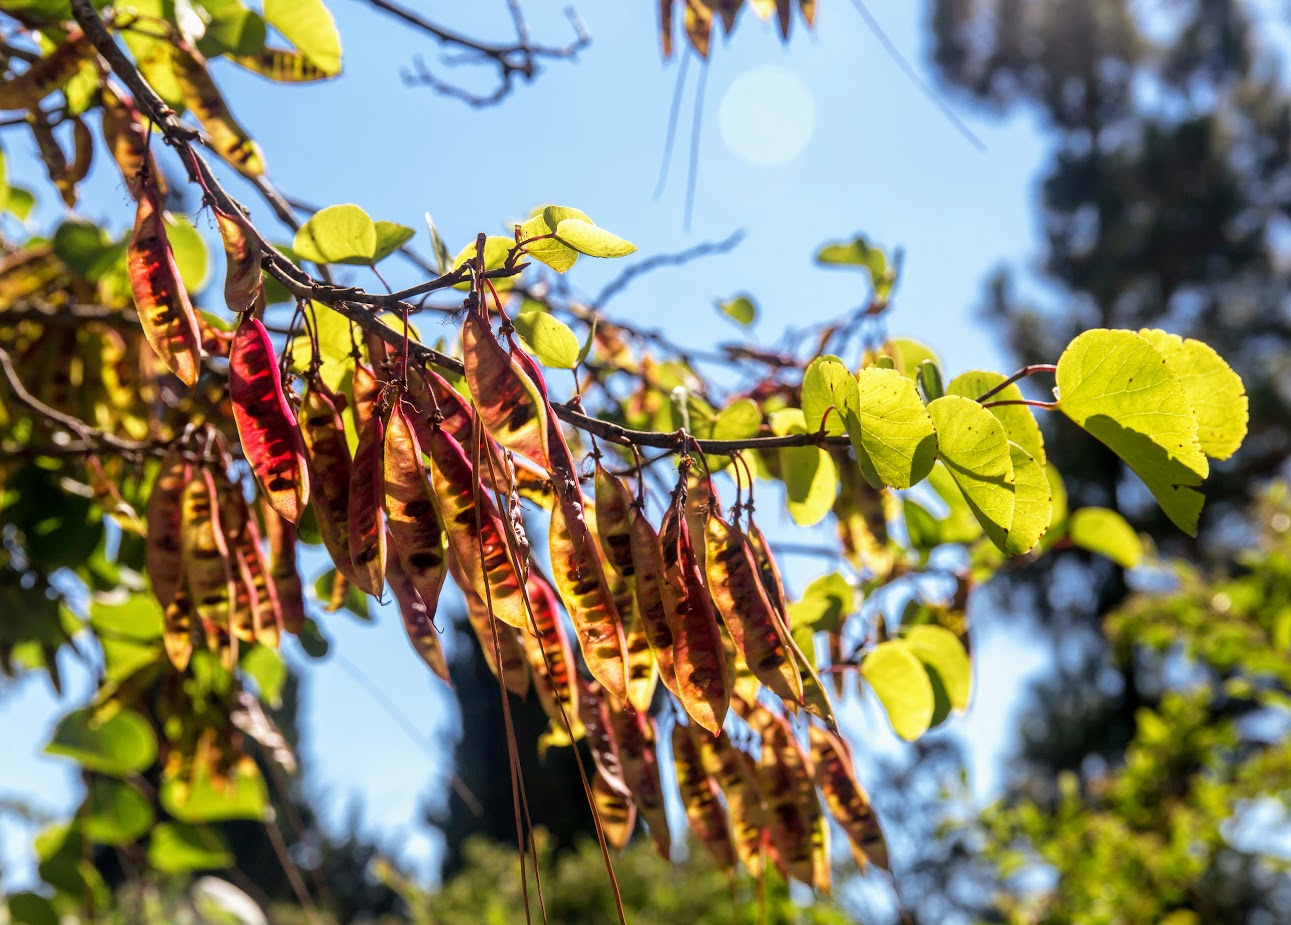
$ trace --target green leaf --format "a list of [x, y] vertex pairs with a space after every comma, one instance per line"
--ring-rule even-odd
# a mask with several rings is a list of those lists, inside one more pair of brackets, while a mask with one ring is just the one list
[[[365, 622], [371, 622], [371, 617], [369, 607], [369, 596], [353, 585], [349, 585], [342, 607]], [[330, 600], [332, 584], [336, 574], [336, 569], [329, 569], [316, 580], [314, 587], [315, 594], [321, 602], [326, 603]]]
[[[952, 632], [938, 625], [924, 624], [911, 627], [902, 634], [902, 638], [930, 675], [934, 688], [941, 687], [935, 693], [944, 695], [948, 703], [948, 709], [962, 713], [967, 709], [971, 694], [971, 666], [969, 657], [960, 639]], [[942, 718], [934, 717], [934, 724]]]
[[[919, 367], [925, 362], [929, 361], [940, 364], [936, 354], [931, 348], [919, 341], [909, 338], [894, 338], [885, 343], [881, 352], [891, 358], [892, 365], [904, 375], [913, 380], [917, 378]], [[882, 355], [875, 360], [875, 365], [884, 366]]]
[[1197, 417], [1199, 444], [1205, 455], [1225, 461], [1237, 451], [1246, 436], [1249, 417], [1249, 405], [1242, 380], [1212, 347], [1202, 342], [1153, 329], [1139, 331], [1165, 358], [1168, 366], [1189, 400]]
[[541, 210], [542, 217], [549, 231], [556, 232], [561, 221], [568, 219], [577, 219], [591, 224], [595, 224], [587, 214], [576, 208], [557, 205], [548, 205]]
[[787, 616], [792, 631], [805, 630], [808, 634], [823, 631], [830, 632], [839, 630], [846, 619], [857, 609], [857, 591], [842, 574], [835, 572], [814, 579], [806, 588], [799, 599], [789, 603]]
[[906, 497], [901, 500], [905, 523], [911, 546], [920, 550], [930, 550], [946, 541], [943, 537], [939, 521], [925, 508], [912, 499]]
[[322, 633], [316, 621], [310, 617], [306, 617], [304, 624], [298, 636], [298, 641], [303, 651], [311, 658], [318, 659], [326, 657], [330, 648], [330, 642]]
[[164, 781], [160, 787], [159, 798], [162, 807], [172, 816], [182, 822], [192, 824], [239, 819], [261, 820], [268, 802], [267, 789], [258, 767], [252, 759], [244, 757], [231, 768], [226, 778], [213, 780], [207, 767], [199, 766], [192, 781], [173, 778]]
[[[182, 91], [175, 75], [172, 60], [173, 46], [168, 37], [163, 37], [163, 33], [141, 29], [126, 29], [120, 35], [133, 56], [137, 66], [149, 84], [169, 106], [181, 113], [186, 109]], [[140, 20], [157, 22], [170, 21], [173, 15], [173, 0], [130, 0], [128, 7]]]
[[928, 405], [928, 412], [936, 426], [939, 454], [962, 491], [974, 514], [997, 547], [1005, 550], [1015, 511], [1016, 481], [1009, 443], [1002, 425], [989, 411], [976, 402], [959, 396], [948, 395]]
[[202, 5], [209, 17], [204, 34], [198, 44], [198, 50], [209, 59], [223, 54], [250, 55], [258, 52], [264, 47], [266, 38], [266, 24], [260, 14], [247, 8], [238, 0], [203, 0]]
[[938, 523], [938, 527], [941, 543], [969, 543], [980, 537], [983, 531], [980, 523], [974, 515], [958, 485], [944, 463], [938, 461], [929, 474], [928, 483], [947, 506], [948, 512]]
[[125, 845], [138, 839], [151, 828], [154, 818], [151, 802], [131, 784], [102, 777], [91, 778], [85, 800], [79, 812], [82, 833], [92, 842], [108, 845]]
[[743, 326], [749, 326], [755, 323], [757, 316], [757, 310], [756, 305], [750, 296], [742, 294], [727, 301], [717, 303], [718, 309], [724, 314]]
[[453, 264], [453, 258], [430, 213], [425, 211], [424, 216], [431, 239], [432, 252], [435, 259], [437, 272], [441, 275], [445, 275], [451, 271]]
[[869, 244], [865, 237], [859, 236], [850, 242], [835, 242], [825, 245], [816, 255], [817, 262], [827, 266], [859, 266], [868, 272], [874, 292], [874, 301], [882, 305], [888, 301], [896, 281], [896, 270], [889, 262], [885, 253], [880, 249]]
[[593, 315], [587, 336], [580, 348], [577, 359], [577, 365], [581, 365], [586, 359], [590, 353], [595, 343], [597, 325], [599, 316]]
[[20, 892], [9, 896], [7, 900], [8, 920], [13, 925], [59, 925], [60, 919], [52, 903], [41, 895], [31, 892]]
[[928, 359], [921, 362], [918, 367], [916, 377], [918, 385], [926, 403], [936, 400], [946, 394], [941, 371], [935, 360]]
[[314, 214], [296, 233], [292, 249], [300, 259], [321, 264], [335, 263], [372, 264], [377, 247], [377, 234], [375, 224], [363, 209], [354, 204], [342, 204], [327, 207]]
[[[500, 236], [487, 236], [485, 241], [484, 260], [486, 271], [503, 268], [515, 243], [513, 239]], [[476, 257], [476, 246], [474, 240], [461, 250], [453, 260], [453, 268], [457, 269]], [[499, 292], [511, 289], [515, 284], [515, 278], [508, 277], [490, 280]], [[454, 288], [464, 291], [471, 287], [468, 280], [454, 286]]]
[[576, 336], [568, 326], [546, 311], [532, 311], [517, 315], [512, 321], [517, 332], [542, 365], [554, 368], [572, 369], [577, 366], [581, 346]]
[[[1009, 441], [1017, 444], [1043, 466], [1047, 461], [1041, 430], [1030, 407], [1018, 405], [1002, 405], [987, 409], [1002, 423]], [[1006, 377], [998, 372], [975, 370], [956, 376], [946, 388], [946, 393], [976, 400], [1004, 381]], [[1020, 400], [1024, 397], [1017, 384], [1013, 383], [991, 396], [989, 401]]]
[[[562, 274], [569, 270], [577, 260], [580, 253], [555, 237], [547, 237], [531, 241], [524, 246], [525, 253]], [[520, 239], [536, 238], [554, 233], [554, 229], [548, 225], [541, 211], [523, 223], [520, 229]]]
[[121, 600], [117, 600], [115, 595], [96, 595], [91, 600], [89, 610], [89, 623], [96, 633], [118, 636], [141, 641], [152, 641], [160, 638], [164, 630], [164, 615], [155, 597], [150, 593], [134, 593]]
[[243, 672], [255, 681], [261, 699], [268, 707], [276, 709], [281, 705], [281, 693], [288, 675], [287, 667], [280, 654], [275, 650], [263, 645], [255, 645], [245, 650], [240, 659], [240, 664]]
[[8, 195], [4, 206], [5, 210], [14, 215], [21, 222], [26, 222], [35, 205], [35, 197], [27, 188], [15, 185], [11, 185], [8, 190]]
[[753, 399], [743, 398], [736, 401], [720, 411], [713, 420], [710, 438], [717, 440], [741, 440], [755, 437], [760, 433], [763, 419], [760, 408]]
[[917, 740], [930, 726], [935, 712], [935, 693], [927, 671], [911, 648], [904, 640], [896, 639], [881, 643], [865, 656], [861, 665], [860, 672], [883, 706], [896, 734], [907, 741]]
[[[787, 508], [794, 521], [802, 526], [811, 526], [821, 521], [831, 511], [839, 489], [837, 467], [830, 453], [818, 446], [780, 448], [779, 453], [781, 477], [786, 487]], [[773, 432], [779, 436], [794, 433], [807, 433], [801, 409], [783, 409], [772, 414], [770, 420]]]
[[1053, 511], [1050, 484], [1044, 468], [1031, 456], [1017, 444], [1010, 442], [1009, 447], [1015, 478], [1015, 507], [1011, 526], [1008, 533], [1003, 551], [1010, 555], [1022, 555], [1036, 546], [1050, 527]]
[[151, 868], [162, 873], [182, 873], [200, 870], [226, 868], [234, 864], [234, 857], [219, 833], [212, 829], [171, 822], [157, 825], [152, 831], [148, 851], [148, 863]]
[[101, 636], [99, 642], [103, 651], [104, 663], [104, 678], [109, 682], [120, 683], [149, 665], [160, 662], [163, 657], [163, 650], [159, 641], [145, 642], [127, 638], [111, 636]]
[[856, 407], [858, 392], [857, 381], [843, 363], [836, 357], [822, 356], [812, 360], [805, 373], [802, 384], [802, 407], [807, 431], [812, 433], [818, 432], [824, 419], [826, 435], [842, 435], [847, 431], [844, 422], [844, 408]]
[[341, 44], [339, 34], [331, 14], [321, 0], [263, 0], [263, 18], [276, 28], [314, 65], [331, 76], [339, 73], [341, 68]]
[[386, 221], [377, 221], [373, 223], [376, 235], [376, 244], [371, 262], [376, 263], [398, 250], [414, 237], [415, 233], [414, 229], [400, 224]]
[[582, 219], [576, 218], [564, 218], [557, 224], [556, 233], [559, 239], [580, 253], [593, 257], [614, 258], [625, 256], [637, 251], [635, 245], [602, 228]]
[[1190, 401], [1162, 355], [1143, 337], [1132, 332], [1097, 329], [1080, 334], [1061, 355], [1056, 373], [1061, 409], [1069, 418], [1111, 448], [1142, 479], [1170, 519], [1187, 534], [1194, 536], [1204, 499], [1198, 489], [1210, 469], [1199, 443], [1197, 418]]
[[1072, 512], [1068, 521], [1068, 536], [1073, 544], [1105, 557], [1127, 569], [1136, 567], [1141, 563], [1144, 553], [1142, 542], [1139, 536], [1120, 514], [1110, 509], [1099, 507], [1085, 507]]
[[103, 271], [104, 256], [114, 249], [110, 238], [100, 226], [86, 221], [70, 220], [61, 223], [55, 231], [52, 241], [53, 250], [56, 256], [71, 269], [93, 281], [97, 281]]
[[88, 770], [111, 776], [122, 776], [148, 769], [156, 759], [157, 745], [153, 729], [141, 715], [131, 710], [122, 709], [105, 720], [96, 721], [92, 710], [87, 708], [69, 713], [59, 722], [49, 743], [44, 749], [47, 754], [69, 757]]
[[843, 409], [846, 429], [864, 476], [872, 487], [907, 488], [926, 478], [936, 460], [937, 442], [932, 421], [917, 392], [913, 381], [892, 370], [871, 367], [861, 370], [857, 377], [858, 385], [857, 400]]

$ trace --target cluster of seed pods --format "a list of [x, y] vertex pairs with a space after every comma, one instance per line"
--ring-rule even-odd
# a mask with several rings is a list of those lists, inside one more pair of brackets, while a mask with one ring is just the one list
[[[588, 498], [581, 469], [549, 401], [543, 372], [510, 336], [496, 337], [479, 293], [469, 301], [461, 339], [468, 399], [434, 370], [404, 363], [400, 350], [368, 337], [369, 364], [356, 358], [348, 399], [311, 371], [298, 398], [284, 388], [274, 347], [256, 313], [263, 300], [258, 249], [244, 217], [216, 213], [227, 256], [226, 300], [239, 319], [228, 346], [229, 397], [241, 451], [259, 486], [259, 518], [223, 465], [175, 449], [164, 462], [149, 504], [148, 570], [166, 613], [166, 648], [182, 671], [198, 638], [235, 656], [238, 642], [276, 646], [281, 631], [299, 631], [306, 619], [294, 554], [296, 527], [310, 505], [324, 546], [336, 565], [333, 599], [352, 586], [379, 598], [388, 584], [414, 651], [437, 676], [450, 680], [434, 616], [449, 575], [465, 597], [468, 620], [491, 669], [517, 697], [534, 691], [559, 741], [587, 740], [595, 765], [588, 792], [608, 842], [621, 847], [641, 819], [661, 854], [670, 852], [655, 716], [658, 681], [676, 705], [670, 748], [690, 827], [724, 870], [741, 864], [758, 876], [770, 861], [786, 875], [820, 888], [828, 888], [827, 833], [817, 787], [864, 863], [887, 864], [881, 833], [855, 776], [818, 675], [789, 632], [784, 591], [767, 543], [754, 524], [724, 519], [713, 487], [683, 454], [678, 480], [657, 528], [625, 480], [596, 461]], [[140, 214], [131, 248], [131, 277], [142, 323], [158, 355], [185, 383], [197, 381], [202, 353], [195, 317], [169, 251], [156, 187], [143, 167], [137, 175]], [[548, 512], [549, 579], [528, 541], [524, 497]], [[789, 720], [802, 708], [812, 714], [810, 748], [805, 750]], [[729, 726], [760, 747], [740, 749]], [[358, 441], [346, 437], [347, 414]]]

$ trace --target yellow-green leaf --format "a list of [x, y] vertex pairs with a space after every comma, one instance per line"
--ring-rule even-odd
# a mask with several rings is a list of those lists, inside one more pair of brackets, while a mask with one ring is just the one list
[[856, 400], [843, 408], [846, 429], [864, 476], [872, 487], [907, 488], [926, 478], [936, 460], [937, 444], [933, 423], [917, 392], [914, 382], [894, 370], [870, 367], [860, 371], [857, 377], [858, 387]]
[[574, 369], [578, 363], [581, 346], [572, 329], [546, 311], [532, 311], [519, 314], [512, 320], [517, 332], [542, 365], [554, 368]]
[[577, 260], [580, 253], [555, 237], [539, 237], [553, 233], [554, 229], [547, 224], [543, 214], [539, 213], [522, 224], [520, 228], [520, 239], [539, 238], [524, 245], [525, 253], [562, 274], [571, 268]]
[[263, 18], [272, 25], [314, 65], [331, 76], [339, 73], [341, 68], [341, 41], [333, 17], [321, 0], [263, 0]]
[[58, 724], [45, 750], [47, 754], [70, 757], [87, 770], [113, 776], [121, 776], [145, 770], [153, 763], [157, 754], [156, 737], [150, 724], [137, 712], [123, 708], [100, 722], [87, 707], [67, 714]]
[[1007, 552], [1007, 538], [1015, 514], [1016, 482], [1009, 444], [1002, 425], [989, 411], [976, 402], [956, 395], [948, 395], [929, 404], [927, 409], [936, 427], [939, 454], [962, 491], [971, 509], [995, 545]]
[[[1000, 420], [1010, 441], [1017, 444], [1043, 466], [1047, 461], [1042, 434], [1034, 414], [1029, 407], [1020, 405], [1001, 405], [987, 409]], [[998, 372], [974, 370], [955, 377], [946, 387], [946, 394], [958, 395], [975, 400], [1000, 384], [1006, 377]], [[1023, 395], [1017, 384], [1012, 383], [990, 397], [987, 401], [1021, 400]]]
[[726, 301], [717, 303], [718, 309], [724, 314], [745, 327], [751, 325], [756, 321], [757, 313], [756, 305], [750, 296], [742, 294]]
[[802, 385], [802, 407], [807, 431], [813, 433], [820, 431], [823, 420], [826, 434], [841, 435], [846, 432], [843, 409], [856, 406], [858, 392], [857, 381], [843, 363], [837, 357], [823, 356], [813, 360], [805, 372]]
[[577, 218], [564, 218], [557, 224], [556, 233], [559, 239], [580, 253], [593, 257], [614, 258], [625, 256], [637, 251], [635, 245], [616, 235], [587, 221]]
[[917, 740], [930, 726], [935, 712], [935, 694], [928, 672], [910, 647], [905, 641], [897, 639], [881, 643], [868, 653], [862, 662], [860, 672], [881, 703], [897, 735], [908, 741]]
[[1068, 536], [1073, 544], [1107, 558], [1125, 568], [1133, 568], [1141, 563], [1143, 556], [1143, 546], [1140, 537], [1119, 513], [1103, 507], [1087, 507], [1073, 511], [1068, 520]]
[[[937, 701], [941, 701], [943, 696], [947, 702], [947, 711], [951, 709], [961, 713], [967, 709], [971, 694], [971, 666], [969, 657], [961, 641], [953, 632], [935, 624], [924, 624], [911, 627], [903, 633], [902, 638], [930, 675]], [[934, 715], [934, 723], [941, 720]]]
[[151, 831], [148, 852], [148, 868], [163, 873], [180, 873], [208, 869], [223, 869], [233, 864], [233, 855], [220, 835], [213, 829], [171, 822], [159, 824]]
[[317, 263], [371, 263], [376, 252], [377, 234], [375, 224], [364, 210], [354, 204], [341, 204], [327, 207], [314, 214], [296, 233], [293, 249], [299, 258]]
[[1050, 527], [1053, 511], [1052, 499], [1049, 480], [1043, 467], [1028, 453], [1015, 443], [1010, 442], [1009, 447], [1015, 478], [1015, 505], [1012, 523], [1005, 542], [1004, 551], [1009, 555], [1022, 555], [1036, 546]]
[[1241, 379], [1212, 347], [1194, 339], [1186, 339], [1154, 328], [1139, 331], [1165, 358], [1168, 366], [1191, 403], [1198, 420], [1200, 447], [1207, 456], [1222, 460], [1230, 458], [1240, 446], [1246, 436], [1249, 417], [1248, 399]]

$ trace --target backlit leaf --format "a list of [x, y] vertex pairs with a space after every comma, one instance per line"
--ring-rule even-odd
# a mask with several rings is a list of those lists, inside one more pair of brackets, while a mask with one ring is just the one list
[[1010, 443], [1009, 448], [1015, 476], [1015, 507], [1011, 526], [1006, 541], [1004, 551], [1010, 555], [1021, 555], [1034, 548], [1050, 527], [1053, 510], [1050, 484], [1044, 468], [1022, 448], [1014, 443]]
[[264, 0], [263, 7], [264, 19], [272, 25], [317, 67], [329, 74], [338, 74], [341, 68], [341, 44], [339, 34], [331, 14], [321, 0]]
[[1147, 339], [1133, 332], [1098, 329], [1080, 334], [1063, 352], [1056, 370], [1061, 409], [1069, 418], [1108, 446], [1140, 476], [1170, 519], [1182, 530], [1194, 536], [1204, 499], [1198, 489], [1210, 469], [1199, 442], [1197, 417], [1188, 398], [1165, 359]]
[[949, 707], [961, 713], [967, 709], [971, 693], [971, 664], [962, 642], [953, 632], [935, 624], [924, 624], [911, 627], [901, 637], [930, 674], [935, 674], [949, 702]]
[[843, 408], [856, 406], [858, 392], [857, 381], [845, 365], [837, 358], [825, 356], [814, 359], [805, 372], [802, 385], [802, 407], [807, 431], [812, 433], [819, 432], [823, 419], [826, 433], [830, 435], [843, 435], [846, 431], [843, 418]]
[[[797, 524], [804, 526], [810, 526], [820, 522], [831, 510], [838, 493], [839, 485], [837, 467], [831, 455], [821, 447], [807, 446], [782, 448], [779, 452], [781, 475], [786, 487], [787, 509]], [[773, 434], [807, 433], [803, 414], [800, 409], [783, 409], [770, 416]]]
[[913, 381], [892, 370], [871, 367], [861, 370], [857, 377], [858, 385], [857, 400], [843, 409], [847, 432], [864, 476], [872, 487], [907, 488], [926, 478], [936, 460], [937, 443], [932, 420], [919, 397]]
[[636, 246], [614, 234], [591, 223], [577, 218], [566, 218], [559, 222], [556, 232], [559, 239], [580, 253], [593, 257], [614, 258], [628, 255], [636, 251]]
[[135, 787], [125, 782], [102, 777], [93, 777], [89, 784], [86, 797], [79, 813], [83, 834], [92, 842], [109, 845], [124, 845], [138, 839], [151, 827], [154, 817], [151, 802]]
[[352, 203], [327, 207], [314, 214], [296, 233], [293, 249], [300, 259], [322, 264], [329, 263], [371, 263], [377, 249], [377, 234], [375, 224], [363, 209]]
[[525, 253], [560, 273], [567, 272], [576, 262], [580, 252], [554, 237], [541, 237], [554, 234], [554, 228], [548, 225], [541, 211], [523, 223], [520, 228], [520, 239], [541, 238], [525, 244]]
[[1068, 536], [1073, 544], [1103, 556], [1125, 568], [1135, 568], [1143, 559], [1143, 546], [1140, 537], [1119, 513], [1103, 507], [1085, 507], [1072, 512], [1068, 521]]
[[928, 412], [936, 426], [939, 453], [980, 523], [996, 546], [1005, 551], [1015, 512], [1016, 481], [1009, 444], [1002, 425], [989, 411], [976, 402], [959, 396], [948, 395], [928, 405]]
[[415, 232], [412, 228], [396, 223], [385, 221], [374, 221], [374, 227], [376, 238], [376, 243], [371, 262], [378, 262], [398, 250], [414, 237]]
[[1155, 329], [1144, 329], [1139, 332], [1165, 357], [1168, 366], [1191, 403], [1198, 420], [1200, 447], [1206, 455], [1221, 460], [1228, 459], [1240, 446], [1246, 435], [1249, 416], [1248, 400], [1241, 379], [1212, 347], [1195, 339], [1187, 339]]
[[572, 329], [546, 311], [532, 311], [519, 314], [512, 320], [517, 332], [542, 365], [554, 368], [573, 369], [578, 365], [581, 346]]
[[233, 855], [220, 835], [213, 829], [174, 822], [167, 822], [159, 825], [152, 830], [148, 851], [148, 863], [150, 868], [162, 873], [180, 873], [208, 869], [223, 869], [233, 864]]
[[[988, 409], [1001, 422], [1010, 441], [1017, 444], [1043, 466], [1047, 461], [1041, 431], [1031, 408], [1019, 405], [999, 405]], [[946, 393], [976, 400], [1007, 378], [998, 372], [975, 370], [957, 376], [946, 386]], [[1013, 383], [991, 396], [988, 401], [1019, 400], [1024, 397], [1017, 384]]]
[[180, 821], [192, 824], [237, 819], [262, 820], [268, 801], [267, 789], [258, 767], [252, 759], [244, 755], [227, 773], [227, 778], [213, 778], [207, 767], [199, 767], [192, 780], [173, 778], [164, 781], [159, 792], [160, 803], [169, 814]]
[[860, 672], [883, 706], [895, 732], [904, 740], [913, 741], [921, 736], [931, 725], [935, 708], [935, 695], [928, 673], [910, 646], [904, 640], [889, 640], [878, 645], [866, 655], [861, 665]]
[[72, 758], [87, 770], [113, 776], [123, 776], [148, 769], [157, 756], [157, 743], [153, 729], [141, 715], [131, 710], [122, 709], [103, 721], [96, 720], [93, 711], [87, 708], [71, 712], [59, 722], [49, 743], [44, 750], [48, 754]]
[[739, 295], [727, 301], [717, 303], [718, 309], [724, 314], [745, 327], [751, 325], [756, 321], [757, 313], [756, 305], [748, 295]]

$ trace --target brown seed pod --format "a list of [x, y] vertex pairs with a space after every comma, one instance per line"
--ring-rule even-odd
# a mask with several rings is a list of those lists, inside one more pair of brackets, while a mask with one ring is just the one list
[[692, 726], [676, 723], [672, 732], [673, 755], [681, 797], [691, 829], [712, 856], [720, 870], [728, 874], [734, 872], [735, 856], [726, 814], [720, 802], [717, 785], [704, 771], [697, 745], [697, 738], [708, 733], [697, 730]]
[[877, 818], [871, 806], [867, 793], [856, 778], [850, 754], [845, 744], [835, 733], [812, 726], [808, 730], [816, 783], [823, 795], [827, 806], [846, 834], [854, 857], [860, 869], [864, 870], [871, 863], [885, 870], [890, 869], [887, 846]]
[[501, 676], [506, 689], [518, 697], [525, 697], [530, 689], [531, 679], [519, 630], [492, 618], [483, 598], [475, 591], [474, 583], [453, 554], [450, 546], [448, 561], [450, 573], [465, 599], [468, 619], [482, 649], [485, 660], [494, 676]]
[[789, 704], [796, 704], [802, 700], [802, 682], [786, 636], [763, 589], [755, 562], [744, 535], [721, 518], [717, 511], [710, 510], [705, 531], [707, 578], [712, 599], [738, 650], [757, 679]]
[[194, 614], [191, 601], [186, 591], [181, 587], [164, 608], [163, 644], [168, 657], [177, 671], [183, 672], [189, 663], [193, 649]]
[[262, 511], [269, 548], [268, 568], [278, 597], [283, 630], [297, 635], [302, 631], [306, 617], [302, 586], [296, 562], [296, 548], [297, 534], [295, 525], [285, 520], [262, 498]]
[[181, 545], [184, 577], [198, 618], [222, 628], [228, 627], [233, 593], [233, 566], [220, 522], [215, 481], [209, 469], [202, 466], [184, 486], [182, 497], [182, 540]]
[[555, 591], [543, 577], [531, 568], [527, 584], [536, 634], [532, 629], [523, 633], [525, 651], [541, 704], [556, 729], [574, 733], [580, 721], [578, 709], [578, 688], [573, 652], [560, 617]]
[[118, 97], [108, 86], [102, 89], [103, 116], [101, 126], [105, 142], [120, 170], [131, 197], [137, 200], [142, 196], [145, 186], [150, 184], [157, 190], [159, 198], [164, 199], [167, 192], [164, 176], [158, 169], [148, 147], [148, 132], [132, 102], [127, 98]]
[[630, 796], [616, 789], [598, 773], [591, 780], [592, 795], [607, 843], [617, 851], [625, 847], [633, 832], [636, 822], [637, 808]]
[[366, 593], [379, 597], [384, 584], [387, 554], [383, 509], [384, 503], [383, 468], [384, 424], [380, 414], [373, 414], [362, 431], [355, 451], [349, 491], [347, 520], [350, 557], [358, 580], [353, 583]]
[[90, 44], [80, 29], [74, 27], [62, 41], [47, 55], [32, 63], [22, 74], [0, 83], [0, 110], [28, 110], [38, 106], [43, 99], [60, 88], [74, 75], [92, 51]]
[[466, 380], [480, 420], [498, 442], [546, 468], [550, 468], [547, 445], [547, 404], [538, 386], [521, 368], [519, 364], [495, 339], [488, 321], [478, 310], [472, 309], [467, 314], [463, 329], [463, 356]]
[[621, 763], [624, 779], [640, 812], [648, 827], [656, 849], [664, 859], [669, 858], [671, 845], [656, 746], [657, 730], [654, 719], [647, 714], [629, 709], [611, 710], [609, 716]]
[[297, 83], [318, 81], [337, 76], [336, 72], [327, 71], [314, 65], [302, 54], [296, 50], [266, 46], [253, 53], [244, 55], [234, 54], [225, 56], [231, 61], [246, 69], [269, 79], [279, 82]]
[[247, 219], [240, 214], [227, 213], [217, 208], [213, 209], [226, 257], [227, 268], [224, 289], [225, 301], [230, 310], [237, 314], [250, 310], [262, 294], [263, 288], [261, 253]]
[[631, 551], [634, 563], [634, 590], [637, 620], [636, 628], [645, 636], [658, 670], [658, 675], [668, 690], [680, 699], [680, 690], [677, 684], [673, 662], [673, 637], [661, 591], [662, 567], [658, 536], [642, 511], [633, 510], [630, 528]]
[[[433, 621], [433, 612], [426, 604], [412, 579], [403, 569], [399, 556], [388, 556], [386, 577], [400, 610], [406, 634], [413, 649], [428, 667], [440, 678], [451, 685], [451, 679], [437, 629]], [[396, 544], [392, 536], [388, 541], [392, 545]]]
[[432, 619], [438, 604], [440, 590], [447, 574], [445, 555], [445, 539], [434, 494], [423, 462], [422, 451], [400, 401], [396, 400], [385, 431], [383, 461], [386, 522], [393, 548], [404, 572], [412, 582], [424, 606]]
[[277, 590], [269, 575], [269, 568], [264, 556], [259, 528], [237, 486], [223, 486], [220, 495], [221, 521], [229, 549], [237, 557], [239, 573], [251, 591], [250, 601], [251, 619], [250, 634], [236, 633], [246, 641], [257, 641], [276, 650], [279, 645], [283, 619]]
[[621, 480], [610, 474], [598, 460], [596, 464], [594, 478], [596, 519], [598, 535], [605, 559], [613, 569], [625, 578], [631, 578], [634, 573], [631, 542], [631, 517], [633, 509], [632, 496]]
[[217, 86], [208, 73], [206, 60], [198, 51], [185, 45], [177, 44], [171, 57], [175, 75], [186, 105], [201, 122], [211, 140], [212, 148], [231, 165], [246, 177], [261, 176], [265, 170], [262, 154], [259, 147], [233, 117]]
[[772, 842], [791, 876], [810, 885], [817, 885], [819, 878], [816, 862], [824, 829], [809, 762], [786, 720], [759, 705], [746, 716], [752, 728], [762, 736], [762, 752], [757, 767], [758, 781], [768, 802]]
[[185, 486], [192, 480], [192, 465], [178, 449], [172, 449], [163, 459], [146, 508], [148, 534], [145, 549], [145, 567], [155, 595], [163, 607], [167, 607], [183, 587], [183, 498]]
[[718, 738], [702, 735], [696, 736], [702, 764], [706, 773], [716, 782], [725, 796], [727, 809], [731, 824], [734, 845], [741, 862], [754, 878], [760, 877], [765, 867], [767, 841], [769, 837], [766, 802], [759, 786], [751, 760], [732, 743], [724, 730]]
[[360, 581], [350, 557], [349, 546], [349, 496], [352, 471], [352, 463], [337, 398], [319, 376], [306, 382], [298, 418], [304, 450], [310, 466], [315, 513], [323, 543], [339, 572], [352, 584]]

